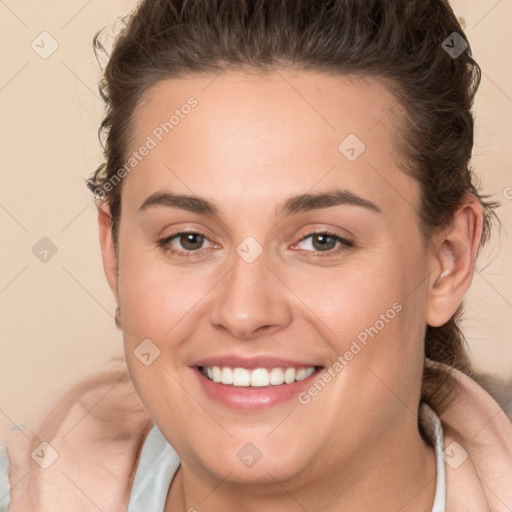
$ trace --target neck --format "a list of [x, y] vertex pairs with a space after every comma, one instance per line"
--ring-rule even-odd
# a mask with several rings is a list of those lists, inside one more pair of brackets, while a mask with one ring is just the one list
[[265, 510], [284, 512], [307, 510], [321, 510], [325, 512], [335, 512], [341, 510], [364, 510], [368, 512], [379, 512], [383, 510], [399, 510], [403, 512], [431, 512], [436, 486], [436, 463], [433, 449], [426, 445], [414, 425], [409, 425], [410, 436], [401, 431], [375, 442], [366, 444], [348, 459], [335, 464], [326, 464], [325, 460], [316, 461], [295, 477], [285, 482], [278, 482], [270, 477], [267, 482], [247, 485], [229, 482], [228, 477], [222, 481], [205, 471], [199, 474], [191, 470], [190, 466], [183, 462], [174, 478], [166, 501], [165, 512], [201, 511], [222, 512], [242, 509], [248, 512], [258, 512]]

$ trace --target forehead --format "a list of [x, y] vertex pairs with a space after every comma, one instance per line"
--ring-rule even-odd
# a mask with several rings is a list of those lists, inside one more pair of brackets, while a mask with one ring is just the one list
[[[396, 120], [398, 112], [396, 99], [383, 84], [374, 79], [285, 69], [260, 74], [237, 71], [227, 71], [217, 74], [193, 74], [185, 77], [162, 80], [145, 92], [134, 114], [135, 135], [150, 132], [161, 123], [169, 119], [176, 110], [178, 116], [190, 97], [194, 97], [198, 104], [191, 112], [192, 121], [187, 122], [180, 116], [180, 129], [173, 127], [173, 138], [167, 138], [168, 143], [184, 134], [203, 138], [203, 146], [212, 140], [217, 148], [222, 139], [229, 140], [230, 136], [240, 140], [244, 135], [250, 135], [260, 141], [272, 142], [279, 133], [278, 144], [310, 141], [312, 146], [321, 143], [328, 144], [336, 140], [349, 130], [369, 142], [375, 142], [372, 133], [378, 123], [384, 125], [375, 133], [382, 139], [382, 134], [388, 134], [389, 129]], [[186, 130], [192, 123], [194, 129]], [[212, 120], [216, 129], [212, 131]]]
[[275, 198], [293, 182], [296, 191], [307, 191], [321, 181], [327, 186], [343, 184], [347, 188], [373, 187], [374, 199], [393, 193], [383, 187], [382, 172], [393, 187], [410, 187], [409, 178], [398, 169], [398, 158], [394, 148], [400, 112], [395, 98], [386, 87], [375, 80], [285, 69], [264, 74], [228, 71], [217, 74], [195, 74], [181, 78], [164, 79], [146, 92], [134, 113], [130, 152], [142, 147], [151, 138], [153, 147], [127, 179], [135, 184], [127, 194], [138, 200], [166, 184], [203, 195], [223, 194], [222, 199], [241, 197], [258, 203], [271, 196]]

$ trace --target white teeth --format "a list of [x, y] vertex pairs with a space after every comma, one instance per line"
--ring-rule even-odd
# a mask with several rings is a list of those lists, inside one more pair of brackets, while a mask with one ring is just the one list
[[227, 367], [223, 367], [222, 372], [222, 376], [221, 380], [222, 384], [229, 385], [233, 383], [233, 372], [231, 368]]
[[234, 368], [233, 373], [233, 385], [236, 386], [250, 386], [250, 371], [246, 369], [242, 368]]
[[302, 368], [298, 370], [296, 376], [296, 380], [299, 381], [303, 380], [310, 376], [314, 371], [314, 368]]
[[221, 382], [221, 370], [219, 367], [215, 366], [213, 368], [212, 366], [213, 381], [217, 383]]
[[284, 383], [289, 384], [298, 381], [302, 381], [314, 373], [316, 367], [301, 368], [297, 369], [292, 367], [284, 368], [279, 367], [273, 368], [270, 371], [265, 368], [257, 368], [250, 370], [238, 367], [234, 368], [214, 366], [212, 367], [202, 367], [202, 373], [214, 382], [226, 385], [240, 386], [265, 387], [271, 385], [280, 385]]
[[284, 373], [282, 369], [280, 368], [273, 368], [270, 373], [269, 380], [271, 385], [280, 385], [284, 383]]
[[251, 386], [268, 386], [269, 384], [269, 373], [266, 369], [260, 368], [256, 369], [251, 372]]
[[295, 368], [287, 368], [284, 372], [284, 381], [288, 384], [294, 382], [296, 377], [296, 372]]

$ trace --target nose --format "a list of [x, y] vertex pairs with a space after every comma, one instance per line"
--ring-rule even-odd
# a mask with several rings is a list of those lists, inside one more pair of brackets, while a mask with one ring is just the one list
[[216, 328], [226, 330], [234, 337], [241, 339], [253, 339], [262, 333], [282, 329], [291, 323], [292, 315], [286, 287], [268, 266], [264, 252], [255, 261], [248, 263], [236, 255], [233, 267], [216, 287], [217, 291], [212, 301], [212, 306], [210, 312], [210, 321]]

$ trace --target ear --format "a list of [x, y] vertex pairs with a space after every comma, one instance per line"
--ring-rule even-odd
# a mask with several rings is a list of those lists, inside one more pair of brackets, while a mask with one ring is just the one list
[[433, 236], [431, 248], [432, 252], [430, 256], [429, 267], [434, 269], [429, 278], [428, 299], [426, 321], [428, 325], [435, 327], [445, 324], [454, 314], [461, 303], [471, 284], [483, 226], [482, 207], [478, 199], [472, 194], [468, 194], [463, 203], [455, 213], [449, 225], [441, 231]]
[[114, 297], [118, 303], [117, 290], [117, 284], [118, 268], [112, 231], [112, 219], [108, 207], [98, 207], [98, 222], [103, 265], [107, 280], [114, 296]]

